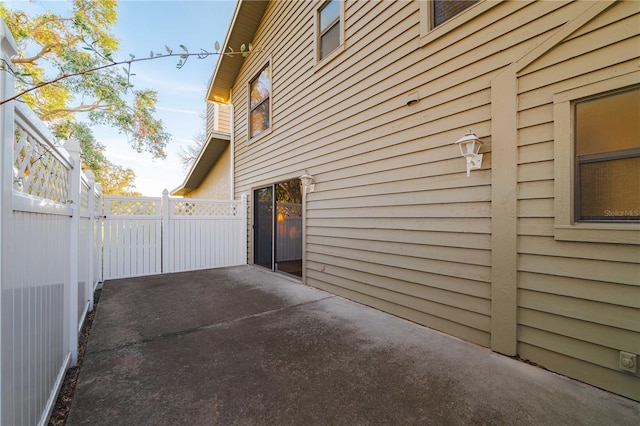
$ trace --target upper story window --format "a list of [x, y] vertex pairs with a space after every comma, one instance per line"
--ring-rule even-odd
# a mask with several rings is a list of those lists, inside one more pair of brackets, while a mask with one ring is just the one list
[[337, 49], [342, 43], [343, 32], [342, 15], [342, 6], [340, 0], [330, 0], [323, 5], [318, 11], [318, 59], [321, 60]]
[[250, 107], [249, 128], [250, 138], [255, 137], [271, 127], [271, 77], [270, 66], [266, 65], [260, 72], [250, 83]]
[[[426, 46], [446, 34], [453, 33], [455, 34], [456, 30], [465, 24], [472, 21], [492, 8], [501, 4], [501, 0], [490, 0], [486, 1], [476, 0], [420, 0], [420, 46]], [[467, 36], [466, 32], [458, 32], [459, 36], [455, 35], [449, 40], [446, 46], [450, 46], [454, 44], [459, 40]]]
[[480, 0], [431, 0], [431, 15], [432, 29], [438, 26], [457, 15], [466, 9], [478, 2]]
[[577, 222], [602, 221], [611, 222], [640, 221], [640, 88], [635, 88], [577, 101], [574, 105], [575, 199], [574, 217]]

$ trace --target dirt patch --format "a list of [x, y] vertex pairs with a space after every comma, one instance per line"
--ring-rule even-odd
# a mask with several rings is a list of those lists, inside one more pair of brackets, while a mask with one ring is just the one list
[[84, 355], [88, 342], [89, 336], [98, 306], [101, 290], [97, 290], [94, 294], [94, 310], [88, 313], [79, 336], [78, 365], [67, 370], [63, 383], [48, 423], [49, 426], [62, 426], [66, 425], [77, 381], [82, 365]]

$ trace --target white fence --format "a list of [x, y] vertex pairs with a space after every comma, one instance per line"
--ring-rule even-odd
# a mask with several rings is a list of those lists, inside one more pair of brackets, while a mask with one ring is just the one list
[[246, 197], [239, 201], [225, 201], [169, 198], [166, 189], [162, 198], [148, 197], [126, 197], [104, 196], [104, 280], [111, 279], [246, 264]]
[[[225, 201], [170, 199], [166, 190], [162, 198], [105, 197], [105, 217], [102, 221], [102, 195], [90, 172], [85, 176], [81, 171], [79, 143], [71, 139], [61, 147], [46, 127], [27, 106], [15, 100], [0, 104], [0, 258], [2, 267], [0, 273], [0, 425], [44, 425], [48, 420], [67, 369], [77, 363], [78, 336], [87, 313], [93, 309], [94, 291], [103, 278], [107, 279], [246, 264], [246, 196], [240, 201]], [[5, 24], [0, 20], [0, 39], [2, 68], [0, 72], [0, 100], [7, 100], [15, 94], [15, 79], [6, 69], [15, 50], [15, 44]]]
[[[100, 192], [90, 176], [81, 175], [78, 141], [67, 141], [64, 149], [56, 144], [53, 136], [29, 108], [15, 100], [0, 106], [1, 135], [0, 156], [0, 257], [2, 266], [0, 279], [0, 425], [46, 424], [67, 368], [77, 362], [78, 332], [86, 314], [93, 306], [94, 289], [100, 279]], [[6, 27], [0, 22], [0, 37], [3, 64], [7, 64], [16, 47]], [[14, 94], [14, 77], [4, 70], [0, 75], [0, 98], [5, 100]]]

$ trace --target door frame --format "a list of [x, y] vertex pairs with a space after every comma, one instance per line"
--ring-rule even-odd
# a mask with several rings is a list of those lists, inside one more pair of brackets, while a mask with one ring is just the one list
[[[305, 231], [305, 197], [300, 178], [296, 176], [288, 179], [279, 180], [271, 183], [256, 185], [251, 188], [252, 195], [251, 230], [251, 242], [252, 246], [250, 252], [252, 257], [251, 262], [255, 265], [267, 268], [274, 272], [278, 272], [297, 279], [303, 280], [305, 259], [304, 247], [306, 238]], [[301, 239], [300, 259], [302, 269], [300, 276], [277, 269], [277, 198], [276, 185], [291, 181], [299, 181], [300, 189]], [[271, 188], [272, 192], [271, 239], [271, 267], [256, 263], [256, 251], [258, 247], [257, 228], [256, 230], [258, 208], [256, 201], [256, 195], [257, 191], [267, 188]]]

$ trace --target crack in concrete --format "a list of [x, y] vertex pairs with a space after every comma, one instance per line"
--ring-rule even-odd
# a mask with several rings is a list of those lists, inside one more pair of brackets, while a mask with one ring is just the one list
[[108, 348], [87, 352], [97, 354], [112, 351], [116, 351], [130, 347], [137, 346], [156, 341], [162, 340], [168, 338], [186, 335], [200, 331], [221, 327], [246, 320], [280, 312], [299, 307], [309, 305], [331, 299], [338, 296], [333, 295], [296, 304], [286, 306], [237, 318], [199, 326], [177, 331], [165, 333], [131, 342], [127, 342], [123, 344]]

